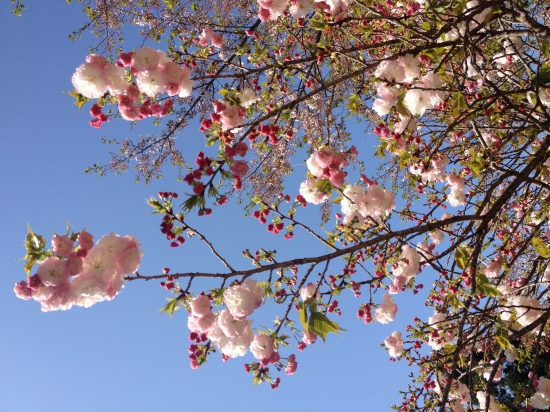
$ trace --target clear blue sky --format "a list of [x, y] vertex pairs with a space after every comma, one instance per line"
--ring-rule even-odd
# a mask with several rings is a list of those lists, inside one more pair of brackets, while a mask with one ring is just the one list
[[[87, 226], [96, 239], [107, 233], [132, 234], [140, 240], [145, 253], [140, 270], [141, 274], [158, 274], [165, 265], [176, 271], [223, 270], [204, 246], [193, 240], [173, 251], [158, 230], [159, 218], [150, 214], [144, 199], [161, 190], [183, 192], [187, 186], [169, 176], [149, 186], [134, 183], [134, 174], [101, 177], [83, 174], [86, 167], [96, 162], [107, 162], [110, 148], [101, 144], [100, 137], [114, 138], [135, 137], [151, 128], [151, 121], [133, 131], [123, 120], [108, 123], [99, 131], [88, 126], [89, 114], [72, 106], [72, 98], [61, 92], [72, 90], [71, 75], [84, 60], [93, 37], [71, 42], [66, 36], [85, 21], [79, 5], [47, 1], [28, 1], [23, 17], [12, 16], [7, 0], [0, 6], [1, 77], [0, 174], [0, 412], [47, 412], [203, 410], [241, 411], [250, 409], [304, 411], [384, 411], [402, 399], [396, 391], [406, 388], [408, 368], [404, 362], [390, 363], [386, 351], [378, 346], [386, 336], [412, 322], [413, 317], [422, 314], [423, 300], [410, 294], [398, 295], [396, 301], [400, 306], [396, 321], [388, 325], [363, 325], [354, 315], [361, 301], [350, 294], [341, 297], [344, 315], [338, 320], [347, 332], [329, 337], [325, 348], [321, 341], [301, 352], [287, 349], [297, 354], [298, 370], [294, 376], [284, 376], [279, 389], [273, 391], [266, 385], [254, 388], [242, 365], [253, 360], [251, 355], [223, 363], [216, 354], [198, 372], [188, 368], [187, 314], [181, 312], [171, 318], [157, 314], [169, 294], [155, 283], [130, 282], [114, 301], [100, 303], [89, 309], [75, 308], [66, 312], [42, 313], [37, 302], [18, 300], [13, 293], [13, 284], [25, 278], [21, 259], [27, 223], [49, 240], [52, 229], [62, 233], [67, 219], [76, 230]], [[255, 247], [278, 248], [283, 257], [322, 253], [325, 249], [298, 231], [292, 243], [279, 242], [253, 219], [244, 220], [236, 202], [215, 211], [210, 218], [193, 218], [192, 222], [216, 239], [218, 245], [238, 268], [250, 268], [239, 251]], [[194, 127], [179, 140], [190, 159], [195, 156], [205, 139]], [[269, 302], [253, 315], [255, 326], [270, 326], [270, 314], [282, 309]], [[195, 282], [196, 292], [217, 285]], [[309, 205], [312, 221], [318, 216], [314, 206]], [[370, 138], [358, 133], [362, 146]], [[128, 50], [141, 45], [127, 40]], [[304, 180], [301, 170], [296, 181]]]

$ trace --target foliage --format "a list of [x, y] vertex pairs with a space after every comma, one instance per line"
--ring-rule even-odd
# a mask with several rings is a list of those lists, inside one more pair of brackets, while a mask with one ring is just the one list
[[[258, 306], [258, 295], [283, 307], [273, 329], [253, 337], [259, 362], [247, 366], [255, 384], [267, 381], [275, 388], [280, 380], [269, 375], [268, 363], [293, 374], [296, 369], [294, 354], [281, 361], [289, 335], [296, 337], [299, 350], [342, 328], [328, 315], [339, 312], [335, 296], [349, 292], [362, 299], [357, 314], [367, 322], [391, 323], [398, 310], [390, 294], [419, 292], [427, 267], [439, 274], [425, 303], [434, 308], [434, 316], [412, 325], [404, 342], [398, 333], [386, 338], [386, 348], [419, 368], [396, 410], [516, 410], [533, 405], [536, 394], [549, 395], [534, 385], [534, 377], [549, 376], [546, 363], [549, 271], [550, 95], [550, 17], [546, 1], [444, 1], [400, 2], [376, 0], [309, 2], [198, 0], [194, 1], [82, 0], [89, 21], [73, 38], [90, 29], [100, 39], [93, 49], [125, 68], [124, 81], [140, 89], [129, 103], [124, 103], [127, 91], [120, 92], [106, 76], [98, 97], [83, 94], [86, 79], [77, 74], [89, 69], [111, 67], [94, 56], [73, 77], [78, 108], [95, 98], [93, 127], [122, 116], [138, 122], [154, 115], [165, 126], [160, 134], [122, 142], [108, 165], [94, 165], [88, 170], [100, 173], [134, 170], [145, 182], [160, 177], [164, 166], [178, 166], [182, 176], [181, 207], [174, 202], [178, 194], [165, 192], [147, 202], [162, 216], [161, 230], [173, 248], [181, 246], [189, 236], [201, 240], [228, 270], [218, 273], [191, 273], [184, 270], [126, 277], [128, 281], [158, 279], [174, 294], [162, 311], [172, 314], [182, 305], [190, 312], [192, 367], [199, 367], [218, 349], [226, 360], [229, 350], [211, 329], [197, 324], [208, 317], [219, 325], [229, 309], [236, 322], [243, 322]], [[249, 197], [246, 213], [266, 225], [269, 231], [291, 242], [295, 231], [302, 230], [328, 249], [316, 256], [279, 260], [274, 250], [243, 251], [252, 268], [237, 270], [193, 224], [192, 211], [205, 216], [242, 192]], [[122, 53], [123, 27], [138, 24], [144, 40], [163, 42], [159, 66], [141, 67], [137, 55], [157, 53], [135, 44], [134, 55]], [[352, 175], [369, 159], [353, 144], [365, 138], [347, 130], [354, 121], [376, 136], [378, 173]], [[167, 81], [162, 92], [151, 92], [150, 72], [167, 70], [166, 61], [177, 62], [191, 92], [182, 92]], [[178, 137], [194, 118], [200, 121], [206, 140], [206, 150], [196, 155], [181, 152]], [[220, 278], [220, 288], [193, 295], [191, 281], [198, 278]], [[322, 231], [305, 224], [300, 214], [320, 203]], [[299, 189], [287, 176], [296, 174], [292, 165], [307, 160], [308, 171]], [[518, 359], [506, 362], [499, 382], [501, 359], [513, 347], [518, 349]], [[30, 243], [43, 250], [43, 239], [29, 232]], [[265, 342], [273, 342], [275, 355], [262, 356]], [[215, 316], [205, 309], [206, 299], [219, 311]], [[234, 302], [241, 293], [253, 307]], [[256, 284], [250, 280], [263, 273], [268, 281]], [[334, 207], [338, 221], [330, 219]]]

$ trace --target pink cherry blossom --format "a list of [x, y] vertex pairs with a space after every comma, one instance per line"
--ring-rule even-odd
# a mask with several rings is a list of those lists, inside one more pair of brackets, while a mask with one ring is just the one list
[[264, 359], [268, 359], [274, 351], [274, 345], [273, 341], [271, 337], [265, 334], [254, 335], [254, 339], [250, 345], [250, 349], [255, 358], [260, 360]]
[[138, 71], [144, 71], [156, 69], [158, 65], [161, 57], [158, 51], [151, 48], [152, 47], [145, 46], [134, 51], [132, 55], [132, 68]]
[[94, 245], [94, 240], [93, 236], [89, 233], [85, 231], [83, 231], [79, 234], [78, 239], [79, 247], [82, 249], [87, 250], [91, 250]]
[[68, 281], [70, 274], [69, 270], [66, 265], [65, 261], [59, 259], [55, 257], [49, 257], [40, 263], [38, 268], [37, 273], [40, 279], [45, 285], [50, 286], [56, 286]]
[[243, 177], [248, 173], [249, 169], [248, 163], [245, 161], [234, 161], [230, 168], [231, 171], [234, 176]]
[[290, 375], [294, 374], [296, 372], [298, 364], [296, 361], [296, 356], [293, 354], [291, 354], [288, 358], [287, 365], [285, 368], [285, 374]]
[[224, 302], [227, 306], [231, 314], [236, 318], [242, 318], [252, 313], [256, 307], [256, 298], [252, 292], [244, 285], [236, 285], [227, 289], [224, 293]]
[[397, 305], [395, 304], [391, 295], [386, 293], [383, 296], [382, 304], [375, 310], [375, 317], [377, 321], [383, 324], [386, 324], [394, 320], [397, 310]]
[[99, 98], [103, 96], [107, 89], [107, 83], [104, 77], [103, 70], [99, 65], [90, 63], [85, 63], [78, 67], [72, 78], [72, 83], [77, 92], [90, 99]]
[[211, 312], [210, 299], [205, 295], [199, 295], [190, 303], [191, 311], [194, 316], [199, 318], [205, 316]]
[[61, 257], [67, 258], [73, 251], [74, 246], [74, 242], [71, 240], [69, 236], [65, 235], [57, 235], [51, 240], [52, 244], [53, 250], [55, 254]]
[[23, 281], [19, 281], [21, 282], [16, 283], [14, 287], [14, 291], [17, 297], [24, 300], [28, 300], [32, 297], [33, 293], [33, 289], [29, 288], [27, 282]]
[[388, 347], [388, 352], [391, 357], [396, 357], [401, 355], [404, 351], [403, 345], [403, 341], [401, 333], [395, 330], [391, 335], [386, 338], [384, 342], [387, 349]]

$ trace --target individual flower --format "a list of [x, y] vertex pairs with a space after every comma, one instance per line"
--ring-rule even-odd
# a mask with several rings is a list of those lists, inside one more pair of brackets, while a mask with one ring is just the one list
[[70, 292], [71, 298], [70, 298], [74, 305], [88, 308], [97, 303], [105, 300], [107, 287], [107, 283], [103, 282], [99, 277], [92, 277], [78, 276], [70, 281]]
[[270, 357], [274, 350], [274, 345], [273, 341], [271, 337], [265, 334], [254, 335], [254, 339], [250, 345], [250, 349], [255, 358], [259, 360], [266, 359]]
[[401, 333], [395, 330], [391, 335], [386, 338], [384, 342], [390, 356], [395, 357], [400, 356], [404, 351], [403, 345], [403, 341]]
[[224, 301], [232, 316], [236, 318], [243, 318], [252, 313], [256, 307], [256, 299], [253, 293], [244, 285], [236, 285], [229, 288], [224, 291]]
[[294, 354], [291, 354], [288, 359], [287, 364], [285, 368], [285, 374], [290, 375], [294, 374], [296, 372], [298, 364], [296, 361], [296, 358]]
[[418, 59], [411, 54], [405, 54], [407, 55], [397, 57], [397, 60], [403, 68], [405, 77], [404, 80], [406, 82], [410, 82], [415, 79], [420, 75], [420, 63]]
[[235, 337], [242, 336], [248, 334], [252, 334], [251, 329], [251, 325], [252, 321], [247, 319], [240, 320], [235, 318], [231, 313], [229, 309], [225, 309], [221, 311], [218, 317], [218, 324], [221, 329], [226, 336], [231, 337]]
[[94, 240], [93, 236], [89, 233], [85, 231], [82, 231], [78, 236], [79, 249], [80, 248], [86, 250], [91, 250], [94, 245]]
[[314, 296], [317, 289], [317, 286], [310, 282], [300, 290], [300, 296], [302, 300], [302, 301], [306, 301], [308, 299], [313, 297]]
[[396, 60], [385, 60], [380, 63], [375, 71], [375, 76], [379, 78], [390, 82], [401, 83], [405, 81], [405, 70], [403, 66]]
[[300, 195], [304, 197], [305, 200], [309, 203], [316, 204], [321, 204], [324, 200], [328, 199], [328, 194], [325, 192], [321, 192], [315, 187], [316, 181], [311, 179], [309, 179], [301, 183], [299, 191]]
[[306, 162], [306, 167], [307, 165], [308, 169], [312, 175], [318, 178], [322, 177], [324, 167], [321, 167], [317, 162], [316, 158], [316, 154], [312, 154], [308, 159]]
[[77, 255], [77, 253], [73, 252], [68, 256], [66, 263], [70, 273], [73, 276], [78, 274], [82, 272], [83, 270], [83, 258]]
[[424, 115], [425, 111], [429, 109], [435, 108], [431, 102], [429, 93], [427, 91], [420, 89], [409, 89], [406, 93], [403, 99], [403, 103], [411, 113], [412, 115], [416, 115], [420, 116]]
[[530, 404], [534, 407], [540, 409], [546, 409], [550, 408], [550, 379], [543, 377], [539, 377], [536, 386], [537, 392], [530, 399]]
[[83, 262], [83, 272], [88, 276], [108, 281], [116, 271], [117, 265], [115, 256], [111, 253], [105, 245], [98, 243], [93, 249], [89, 251]]
[[29, 300], [31, 297], [32, 299], [33, 291], [30, 287], [29, 289], [27, 282], [23, 281], [19, 281], [21, 282], [16, 283], [14, 287], [14, 291], [17, 297], [24, 300]]
[[397, 105], [399, 90], [395, 87], [391, 87], [384, 83], [378, 83], [377, 88], [377, 93], [379, 97], [374, 99], [373, 103], [372, 108], [379, 116], [383, 116], [388, 114], [393, 106]]
[[489, 403], [489, 405], [488, 412], [501, 412], [501, 409], [496, 400], [491, 394], [489, 397], [489, 401], [488, 401], [487, 401], [486, 396], [485, 392], [479, 391], [476, 394], [477, 399], [479, 403], [480, 410], [485, 411], [487, 407], [487, 402]]
[[260, 96], [256, 95], [255, 91], [253, 89], [249, 88], [245, 88], [239, 93], [239, 97], [240, 101], [242, 107], [247, 108], [261, 100]]
[[112, 95], [118, 95], [123, 93], [129, 88], [129, 83], [125, 79], [126, 73], [124, 69], [117, 66], [111, 63], [107, 63], [103, 71], [105, 80], [107, 84], [109, 90]]
[[72, 78], [72, 83], [77, 92], [90, 99], [101, 98], [107, 90], [107, 82], [104, 76], [102, 67], [96, 64], [89, 63], [85, 63], [78, 67]]
[[375, 311], [375, 317], [377, 321], [383, 324], [386, 324], [394, 320], [396, 313], [398, 308], [390, 294], [387, 293], [383, 295], [382, 303]]
[[[503, 371], [502, 363], [498, 367], [496, 372], [493, 378], [493, 381], [497, 382], [501, 380]], [[484, 379], [489, 380], [493, 370], [493, 366], [489, 366], [483, 370], [483, 375]], [[491, 365], [494, 364], [494, 361], [490, 361]]]
[[144, 46], [136, 50], [132, 55], [132, 60], [131, 64], [132, 68], [138, 71], [146, 71], [155, 69], [158, 65], [162, 56], [159, 51], [155, 50], [148, 46]]
[[499, 255], [485, 268], [484, 273], [488, 278], [496, 278], [499, 274], [502, 268], [502, 257], [503, 256]]
[[220, 112], [221, 117], [222, 129], [226, 131], [236, 128], [242, 125], [244, 120], [242, 114], [241, 116], [240, 110], [238, 106], [232, 106], [229, 104], [227, 104], [227, 108]]
[[137, 85], [140, 91], [151, 98], [155, 97], [159, 94], [163, 93], [167, 90], [168, 83], [165, 72], [155, 68], [139, 72], [136, 78]]
[[210, 299], [205, 295], [199, 295], [190, 303], [191, 311], [192, 315], [199, 318], [205, 316], [211, 312]]
[[66, 265], [65, 261], [59, 259], [55, 257], [49, 257], [42, 261], [39, 265], [37, 272], [38, 276], [43, 283], [48, 286], [57, 286], [63, 283], [68, 281], [70, 274], [69, 270]]
[[222, 353], [227, 356], [231, 358], [235, 358], [239, 356], [244, 356], [247, 352], [253, 340], [254, 336], [250, 330], [244, 334], [240, 336], [232, 337], [226, 337], [222, 338], [219, 342], [219, 347]]
[[58, 256], [65, 258], [69, 257], [69, 256], [73, 251], [74, 246], [74, 242], [70, 238], [69, 236], [65, 235], [55, 235], [51, 241], [54, 253]]
[[393, 276], [403, 276], [406, 282], [407, 281], [418, 274], [420, 270], [420, 263], [421, 257], [419, 253], [413, 248], [407, 245], [405, 245], [402, 250], [397, 266], [393, 271]]
[[245, 161], [236, 161], [236, 159], [230, 167], [231, 172], [234, 176], [243, 177], [248, 173], [249, 169], [248, 163]]
[[260, 307], [263, 301], [264, 292], [262, 288], [257, 285], [257, 281], [249, 278], [245, 281], [244, 285], [249, 291], [251, 293], [254, 300], [255, 308], [256, 308]]
[[125, 250], [118, 256], [117, 260], [121, 273], [126, 274], [130, 274], [135, 272], [139, 267], [141, 262], [142, 256], [142, 252], [136, 247], [132, 247]]

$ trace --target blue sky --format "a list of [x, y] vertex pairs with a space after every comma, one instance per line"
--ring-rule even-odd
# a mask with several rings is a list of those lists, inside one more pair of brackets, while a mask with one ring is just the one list
[[[301, 352], [287, 348], [285, 354], [296, 353], [299, 365], [296, 375], [283, 377], [279, 389], [273, 391], [266, 385], [254, 388], [242, 365], [253, 360], [251, 355], [223, 362], [215, 355], [196, 372], [188, 368], [187, 314], [179, 312], [172, 319], [157, 312], [169, 294], [154, 282], [130, 282], [113, 301], [100, 303], [89, 309], [74, 308], [66, 312], [42, 313], [38, 303], [16, 299], [12, 285], [25, 278], [21, 259], [27, 222], [35, 232], [50, 238], [52, 229], [63, 233], [67, 219], [76, 230], [87, 226], [96, 239], [111, 232], [137, 236], [145, 253], [140, 272], [145, 275], [159, 274], [163, 266], [176, 271], [223, 270], [206, 248], [194, 239], [172, 250], [158, 229], [160, 217], [152, 215], [144, 199], [160, 191], [184, 191], [188, 185], [176, 182], [168, 169], [167, 177], [148, 186], [135, 183], [132, 172], [117, 176], [85, 175], [85, 167], [108, 161], [108, 148], [100, 142], [100, 137], [115, 138], [136, 137], [153, 129], [150, 120], [133, 130], [122, 120], [107, 123], [100, 131], [89, 126], [89, 105], [79, 112], [65, 91], [73, 90], [70, 79], [76, 67], [83, 63], [93, 37], [73, 42], [66, 36], [86, 20], [78, 4], [68, 5], [63, 2], [29, 2], [22, 18], [11, 15], [8, 1], [0, 5], [0, 40], [3, 55], [0, 80], [2, 122], [0, 128], [0, 229], [0, 412], [122, 411], [205, 410], [241, 411], [258, 407], [266, 411], [284, 410], [317, 411], [349, 410], [374, 411], [389, 410], [388, 404], [402, 400], [397, 391], [406, 387], [408, 368], [404, 362], [391, 363], [380, 343], [395, 330], [403, 331], [416, 315], [426, 314], [421, 297], [403, 293], [395, 298], [400, 308], [396, 320], [390, 325], [363, 325], [354, 314], [362, 301], [349, 294], [339, 298], [344, 314], [338, 321], [347, 331], [341, 336], [329, 336], [325, 347], [321, 341]], [[219, 249], [230, 257], [237, 268], [247, 269], [251, 266], [239, 254], [244, 248], [277, 248], [282, 256], [293, 257], [323, 253], [325, 249], [298, 231], [290, 244], [266, 232], [255, 219], [244, 219], [236, 201], [228, 206], [216, 209], [210, 218], [193, 217], [190, 222], [214, 238]], [[188, 158], [194, 158], [205, 140], [194, 126], [180, 139]], [[283, 309], [270, 302], [254, 313], [254, 326], [270, 326], [271, 315]], [[357, 130], [358, 145], [370, 148], [369, 137]], [[307, 206], [308, 218], [314, 221], [319, 216], [315, 206]], [[296, 196], [303, 174], [297, 166], [297, 184], [290, 196]], [[217, 285], [195, 281], [196, 292]], [[127, 37], [127, 50], [141, 45]]]

